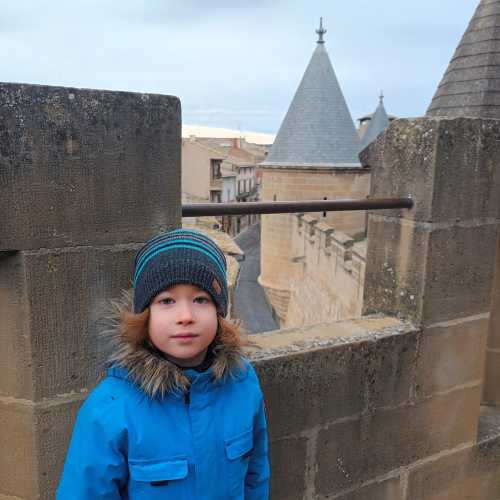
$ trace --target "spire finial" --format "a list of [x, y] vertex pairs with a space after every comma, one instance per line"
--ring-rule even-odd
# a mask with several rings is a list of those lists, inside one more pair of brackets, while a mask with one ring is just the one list
[[316, 30], [316, 34], [317, 33], [319, 37], [317, 41], [317, 43], [323, 44], [324, 42], [323, 37], [327, 32], [327, 30], [323, 28], [322, 17], [320, 17], [320, 25], [318, 30]]
[[383, 104], [384, 94], [383, 95], [383, 91], [382, 89], [379, 97], [379, 100], [380, 104]]

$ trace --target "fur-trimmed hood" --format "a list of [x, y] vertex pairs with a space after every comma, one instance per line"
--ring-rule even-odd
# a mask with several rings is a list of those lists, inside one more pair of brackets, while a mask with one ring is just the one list
[[[170, 393], [175, 392], [185, 393], [190, 385], [190, 378], [186, 375], [185, 371], [170, 361], [147, 339], [137, 345], [133, 343], [121, 334], [120, 321], [123, 311], [130, 310], [130, 294], [126, 293], [120, 302], [113, 303], [106, 322], [108, 327], [104, 332], [109, 354], [107, 358], [107, 367], [118, 366], [126, 370], [129, 379], [152, 398], [163, 398]], [[224, 343], [222, 336], [219, 331], [209, 348], [213, 361], [209, 369], [214, 382], [222, 381], [228, 377], [238, 378], [245, 370], [242, 348]]]

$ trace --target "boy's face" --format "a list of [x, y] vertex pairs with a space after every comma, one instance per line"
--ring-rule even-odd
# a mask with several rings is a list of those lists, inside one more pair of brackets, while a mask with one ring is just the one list
[[199, 365], [204, 359], [209, 345], [215, 337], [218, 325], [216, 307], [209, 294], [199, 287], [188, 284], [178, 284], [158, 294], [150, 304], [150, 312], [148, 328], [149, 338], [154, 345], [176, 364], [187, 367]]

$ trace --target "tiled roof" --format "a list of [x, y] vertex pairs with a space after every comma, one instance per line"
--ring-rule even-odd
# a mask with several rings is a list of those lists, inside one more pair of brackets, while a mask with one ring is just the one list
[[379, 99], [379, 103], [373, 115], [365, 132], [361, 138], [361, 142], [360, 151], [364, 149], [376, 139], [389, 125], [389, 119], [384, 106], [383, 101], [383, 95], [381, 95]]
[[464, 116], [492, 118], [500, 118], [500, 0], [481, 0], [469, 25], [458, 46], [433, 99], [427, 111], [427, 116]]
[[262, 165], [288, 166], [343, 167], [361, 167], [358, 156], [359, 140], [352, 119], [323, 41], [319, 41], [269, 153]]

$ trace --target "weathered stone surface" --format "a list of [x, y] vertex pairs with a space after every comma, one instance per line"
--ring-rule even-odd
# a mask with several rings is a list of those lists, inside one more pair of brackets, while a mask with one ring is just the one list
[[293, 437], [291, 438], [278, 440], [270, 443], [270, 454], [271, 478], [270, 497], [274, 500], [287, 500], [302, 499], [306, 488], [305, 479], [305, 473], [307, 465], [306, 460], [306, 454], [307, 438]]
[[335, 497], [335, 500], [406, 500], [403, 493], [403, 488], [399, 477], [395, 477], [379, 481], [378, 481], [345, 494]]
[[28, 327], [26, 304], [24, 270], [21, 253], [15, 252], [8, 253], [0, 251], [0, 367], [1, 371], [0, 382], [0, 396], [15, 396], [26, 399], [31, 399], [33, 392], [32, 383], [31, 350], [30, 338], [27, 331]]
[[483, 378], [484, 359], [488, 326], [488, 316], [466, 318], [425, 329], [421, 335], [419, 353], [416, 372], [416, 391], [417, 397], [425, 397], [437, 392], [444, 391], [456, 386], [478, 381]]
[[134, 255], [137, 250], [137, 245], [105, 247], [23, 252], [23, 258], [27, 299], [25, 307], [30, 313], [29, 333], [32, 347], [32, 362], [36, 369], [33, 374], [33, 397], [35, 401], [40, 399], [83, 389], [93, 384], [97, 376], [96, 363], [104, 352], [103, 340], [97, 335], [104, 327], [101, 320], [109, 299], [120, 296], [121, 290], [129, 288]]
[[71, 432], [77, 412], [83, 400], [82, 395], [75, 395], [67, 400], [57, 401], [51, 404], [35, 406], [34, 423], [36, 431], [36, 447], [39, 459], [38, 472], [39, 491], [41, 492], [40, 500], [53, 500], [63, 466], [67, 448], [71, 436]]
[[16, 497], [23, 499], [37, 499], [38, 477], [38, 460], [36, 448], [33, 408], [27, 405], [16, 404], [0, 400], [0, 454], [0, 495]]
[[0, 498], [11, 496], [28, 500], [36, 499], [53, 500], [55, 496], [55, 491], [64, 460], [73, 422], [77, 411], [83, 400], [83, 395], [77, 393], [71, 397], [39, 404], [19, 403], [12, 400], [0, 400], [0, 455]]
[[0, 233], [0, 250], [12, 250], [137, 242], [143, 241], [159, 230], [167, 228], [180, 219], [180, 104], [178, 98], [167, 96], [57, 87], [0, 83], [0, 212], [2, 216], [2, 229]]
[[292, 434], [348, 416], [357, 415], [372, 408], [396, 405], [408, 401], [414, 381], [414, 373], [417, 351], [417, 335], [412, 332], [405, 334], [392, 336], [374, 341], [367, 340], [356, 343], [315, 350], [298, 355], [282, 356], [266, 360], [260, 360], [255, 363], [266, 399], [270, 423], [270, 434], [274, 439]]
[[483, 397], [483, 401], [485, 404], [498, 405], [500, 402], [500, 352], [496, 351], [488, 350], [486, 352], [486, 363], [484, 388]]
[[496, 436], [481, 442], [474, 446], [452, 453], [447, 454], [410, 469], [408, 485], [408, 498], [415, 500], [469, 500], [473, 499], [490, 500], [498, 500], [500, 492], [500, 436], [497, 429]]
[[498, 216], [500, 204], [500, 143], [496, 140], [500, 133], [500, 120], [486, 120], [466, 118], [444, 119], [419, 118], [394, 120], [375, 146], [376, 152], [370, 151], [370, 165], [372, 169], [371, 197], [404, 197], [411, 195], [415, 202], [413, 210], [396, 210], [384, 211], [384, 215], [427, 222], [455, 222]]
[[407, 464], [463, 443], [472, 442], [475, 438], [479, 408], [480, 386], [453, 391], [446, 395], [436, 396], [416, 404], [382, 411], [356, 419], [339, 422], [320, 431], [318, 439], [316, 492], [325, 495], [348, 488]]
[[[372, 215], [369, 220], [367, 259], [365, 282], [364, 314], [376, 311], [405, 317], [419, 323], [429, 324], [488, 312], [490, 308], [492, 280], [498, 227], [495, 223], [472, 225], [435, 225], [408, 221], [403, 219]], [[479, 251], [478, 242], [482, 245]]]

